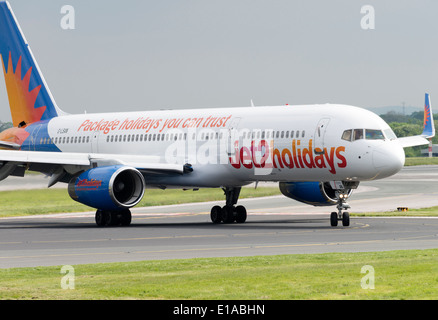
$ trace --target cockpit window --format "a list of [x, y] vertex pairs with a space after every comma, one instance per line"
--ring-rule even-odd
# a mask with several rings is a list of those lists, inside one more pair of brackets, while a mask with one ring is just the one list
[[381, 130], [367, 129], [365, 131], [365, 135], [366, 139], [371, 140], [383, 140], [385, 139], [382, 131]]
[[342, 139], [347, 141], [351, 141], [352, 132], [351, 128], [350, 130], [346, 130], [343, 132]]
[[395, 135], [390, 128], [384, 131], [385, 135], [384, 135], [382, 130], [370, 129], [353, 129], [345, 130], [342, 135], [342, 140], [350, 141], [354, 141], [363, 139], [372, 140], [384, 140], [386, 135], [386, 137], [386, 138], [391, 140], [396, 139]]
[[352, 140], [359, 140], [364, 138], [363, 135], [363, 129], [354, 129], [354, 139]]
[[397, 137], [394, 132], [393, 132], [391, 128], [389, 128], [384, 130], [384, 133], [387, 138], [387, 139], [392, 140], [393, 140], [397, 139]]

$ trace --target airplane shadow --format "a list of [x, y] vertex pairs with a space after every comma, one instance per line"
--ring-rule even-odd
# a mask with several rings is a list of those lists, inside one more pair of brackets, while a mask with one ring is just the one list
[[0, 230], [5, 229], [74, 229], [108, 230], [121, 230], [125, 231], [142, 229], [146, 230], [159, 229], [193, 229], [210, 231], [215, 230], [239, 231], [250, 230], [306, 230], [331, 229], [329, 220], [320, 218], [308, 219], [300, 218], [302, 219], [281, 219], [259, 220], [254, 221], [248, 220], [246, 223], [214, 224], [208, 221], [170, 222], [141, 222], [134, 219], [130, 226], [125, 227], [119, 226], [98, 227], [91, 218], [88, 223], [83, 220], [79, 222], [65, 221], [66, 222], [58, 221], [0, 221]]

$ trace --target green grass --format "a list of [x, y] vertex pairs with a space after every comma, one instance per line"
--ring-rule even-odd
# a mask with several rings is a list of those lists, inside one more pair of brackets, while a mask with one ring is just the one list
[[425, 165], [438, 165], [438, 157], [431, 157], [433, 158], [425, 157], [406, 157], [405, 162], [405, 166]]
[[377, 212], [357, 213], [352, 212], [350, 215], [353, 216], [438, 216], [438, 206], [433, 206], [435, 207], [424, 208], [414, 209], [410, 209], [407, 211], [402, 212], [396, 211]]
[[[64, 275], [60, 274], [60, 267], [49, 267], [0, 269], [0, 299], [199, 299], [264, 299], [438, 299], [438, 248], [429, 250], [416, 250], [362, 253], [342, 253], [221, 258], [209, 258], [84, 265], [74, 266], [75, 276], [75, 290], [61, 290], [61, 280]], [[360, 271], [365, 264], [374, 267], [375, 289], [363, 289], [361, 285], [362, 278], [366, 275]]]
[[[68, 212], [76, 212], [93, 211], [94, 209], [74, 201], [70, 198], [66, 189], [35, 189], [33, 190], [5, 191], [0, 192], [0, 202], [2, 206], [0, 213], [0, 217], [23, 215], [29, 215], [53, 213]], [[185, 191], [179, 190], [165, 190], [147, 189], [145, 195], [137, 207], [148, 206], [154, 206], [176, 204], [209, 201], [225, 201], [225, 197], [221, 189], [201, 189], [197, 191], [193, 191], [189, 190]], [[278, 188], [268, 187], [260, 187], [256, 189], [252, 188], [242, 188], [240, 199], [245, 198], [277, 195], [281, 194]]]

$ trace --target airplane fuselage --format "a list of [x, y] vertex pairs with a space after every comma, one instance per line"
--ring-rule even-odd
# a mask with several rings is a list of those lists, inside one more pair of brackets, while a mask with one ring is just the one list
[[[398, 172], [404, 164], [404, 153], [389, 127], [380, 117], [364, 109], [342, 105], [325, 104], [321, 105], [200, 109], [69, 115], [31, 124], [25, 130], [29, 134], [22, 144], [22, 150], [137, 155], [149, 156], [160, 163], [190, 163], [195, 170], [192, 174], [179, 177], [151, 177], [147, 182], [150, 186], [157, 185], [169, 187], [210, 187], [242, 185], [257, 181], [360, 181], [384, 178]], [[354, 132], [362, 130], [362, 137], [353, 138]], [[378, 133], [377, 137], [367, 137], [367, 132]], [[344, 135], [351, 129], [351, 136]]]

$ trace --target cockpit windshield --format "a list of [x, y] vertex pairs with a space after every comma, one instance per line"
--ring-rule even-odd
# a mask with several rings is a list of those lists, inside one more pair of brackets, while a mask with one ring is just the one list
[[[348, 129], [350, 130], [345, 130], [342, 135], [342, 139], [348, 141], [354, 141], [363, 139], [370, 140], [383, 140], [386, 138], [385, 137], [382, 130], [372, 129]], [[392, 137], [388, 135], [387, 139], [392, 139]]]
[[382, 131], [380, 130], [369, 129], [365, 129], [365, 139], [372, 140], [383, 140], [385, 139]]

